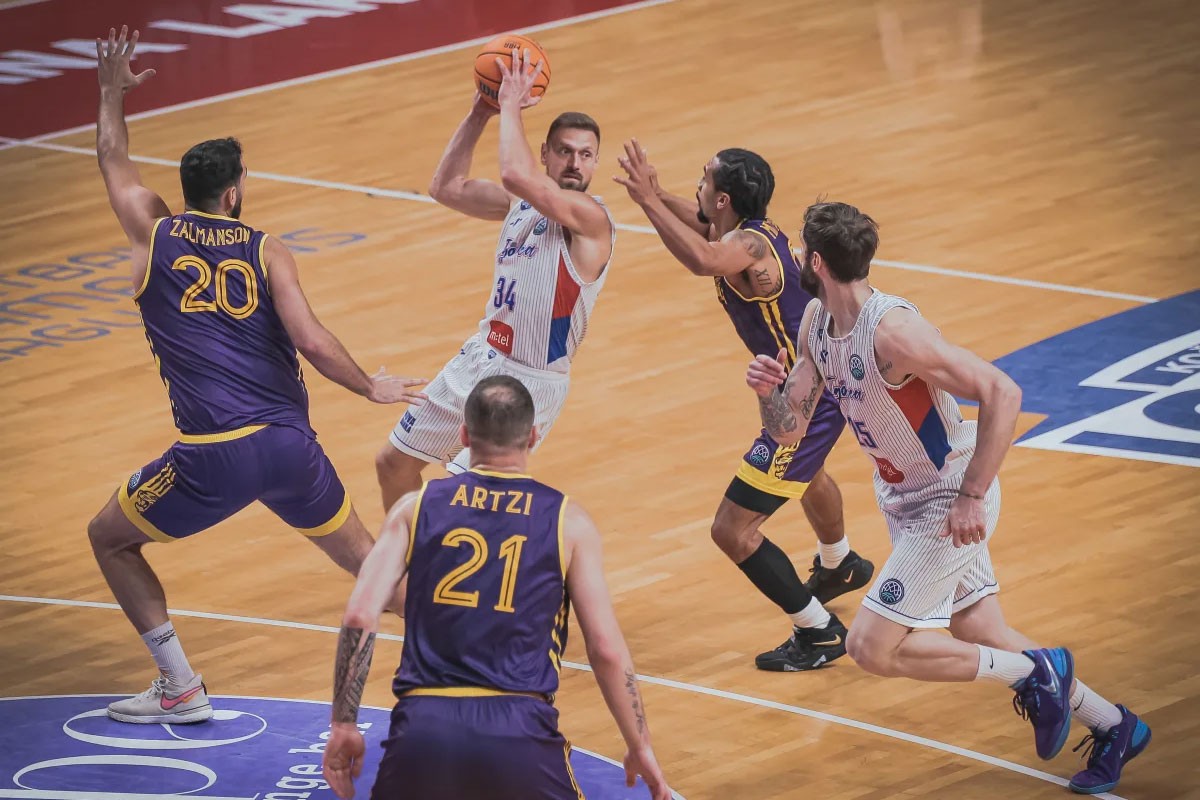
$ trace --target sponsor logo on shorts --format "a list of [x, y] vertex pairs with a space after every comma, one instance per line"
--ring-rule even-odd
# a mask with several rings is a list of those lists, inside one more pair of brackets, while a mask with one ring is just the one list
[[492, 360], [497, 356], [497, 352], [493, 349], [489, 349], [487, 355], [488, 360]]
[[542, 235], [548, 229], [548, 223], [545, 217], [541, 217], [535, 224], [533, 231], [533, 235]]
[[880, 600], [887, 605], [894, 605], [898, 603], [903, 599], [905, 592], [903, 584], [898, 580], [893, 578], [889, 578], [880, 586], [879, 593]]
[[772, 473], [775, 478], [780, 479], [784, 479], [787, 471], [792, 462], [800, 443], [800, 442], [791, 445], [781, 446], [776, 450]]
[[[328, 703], [265, 698], [213, 697], [213, 719], [200, 725], [131, 725], [108, 719], [105, 706], [121, 696], [53, 696], [0, 699], [0, 795], [11, 797], [85, 797], [89, 800], [124, 800], [130, 796], [195, 798], [216, 797], [268, 800], [335, 800], [335, 795], [322, 777], [321, 760], [330, 734]], [[569, 759], [580, 789], [592, 800], [616, 800], [628, 797], [621, 765], [573, 747]], [[389, 710], [363, 706], [357, 723], [367, 742], [357, 789], [360, 798], [370, 794], [384, 749], [380, 746], [389, 729]], [[176, 699], [181, 703], [199, 691], [199, 687]]]
[[860, 356], [856, 354], [851, 354], [849, 361], [849, 366], [852, 376], [857, 380], [862, 380], [865, 376], [864, 362]]
[[886, 482], [890, 484], [897, 484], [902, 483], [905, 479], [905, 474], [897, 468], [887, 459], [876, 456], [872, 456], [877, 464], [878, 472], [881, 478]]
[[176, 475], [174, 466], [168, 463], [160, 472], [136, 490], [133, 498], [134, 506], [138, 513], [143, 513], [156, 503], [174, 486]]
[[495, 348], [498, 351], [507, 355], [511, 355], [513, 350], [514, 336], [514, 331], [510, 326], [497, 320], [493, 320], [489, 322], [490, 330], [486, 340], [488, 344]]
[[531, 205], [529, 202], [522, 200], [519, 204], [519, 211], [526, 211], [533, 207]]
[[765, 466], [771, 461], [771, 453], [768, 446], [759, 442], [752, 449], [748, 459], [751, 464], [758, 466]]
[[407, 432], [411, 432], [414, 424], [415, 424], [415, 417], [412, 412], [406, 410], [400, 422], [400, 427]]
[[140, 480], [142, 474], [142, 470], [138, 469], [130, 478], [128, 484], [128, 488], [130, 491], [134, 490]]

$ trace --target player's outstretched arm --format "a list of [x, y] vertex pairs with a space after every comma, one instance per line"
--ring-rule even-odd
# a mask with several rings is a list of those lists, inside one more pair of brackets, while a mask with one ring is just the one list
[[422, 378], [405, 378], [388, 375], [382, 368], [376, 374], [368, 376], [348, 353], [338, 338], [322, 325], [313, 312], [300, 286], [296, 262], [286, 245], [272, 237], [266, 237], [264, 257], [271, 295], [280, 318], [295, 347], [322, 375], [349, 390], [377, 403], [407, 402], [419, 406], [426, 397], [414, 388], [428, 382]]
[[807, 345], [808, 331], [812, 321], [814, 305], [810, 303], [801, 322], [796, 363], [789, 374], [784, 366], [787, 355], [786, 349], [781, 349], [775, 358], [759, 354], [749, 366], [746, 381], [759, 397], [760, 413], [764, 427], [781, 446], [795, 444], [803, 438], [811, 421], [824, 386], [824, 380], [816, 367]]
[[123, 106], [125, 94], [155, 74], [153, 68], [134, 75], [130, 67], [139, 34], [137, 30], [129, 37], [127, 27], [123, 26], [119, 35], [111, 28], [107, 41], [96, 40], [100, 94], [97, 124], [97, 158], [111, 205], [126, 235], [134, 249], [134, 286], [140, 286], [147, 262], [146, 256], [152, 229], [156, 218], [170, 215], [170, 210], [160, 196], [143, 185], [137, 167], [129, 156], [129, 141]]
[[631, 657], [614, 612], [603, 572], [600, 535], [591, 519], [581, 507], [568, 501], [564, 522], [564, 546], [569, 549], [566, 583], [585, 642], [588, 659], [606, 702], [626, 743], [628, 751], [624, 759], [627, 786], [633, 786], [637, 775], [643, 776], [654, 800], [670, 800], [671, 792], [657, 763], [651, 744], [645, 709]]
[[[523, 125], [522, 110], [540, 102], [541, 97], [531, 97], [531, 91], [543, 65], [527, 64], [528, 52], [514, 51], [511, 68], [500, 58], [496, 59], [503, 78], [498, 94], [500, 109], [500, 137], [499, 156], [502, 184], [509, 193], [526, 201], [548, 218], [560, 224], [577, 237], [596, 240], [604, 248], [608, 248], [612, 230], [608, 215], [596, 201], [584, 192], [563, 189], [539, 167], [530, 148]], [[596, 273], [608, 261], [606, 257], [599, 259]]]
[[[730, 277], [746, 270], [768, 255], [769, 246], [764, 238], [748, 231], [733, 230], [718, 242], [708, 242], [703, 226], [696, 227], [686, 220], [682, 211], [690, 208], [693, 222], [699, 223], [694, 208], [682, 204], [677, 211], [665, 200], [657, 185], [655, 168], [648, 162], [646, 152], [635, 138], [624, 144], [624, 155], [618, 157], [618, 162], [626, 176], [614, 176], [613, 180], [626, 188], [631, 199], [638, 203], [671, 254], [693, 274], [703, 276]], [[767, 281], [773, 286], [779, 279], [767, 270]]]
[[498, 221], [506, 217], [512, 198], [503, 187], [493, 181], [469, 178], [473, 154], [479, 139], [490, 118], [498, 113], [497, 109], [486, 103], [477, 92], [471, 110], [455, 131], [438, 165], [429, 188], [430, 196], [442, 205], [476, 218]]
[[966, 470], [958, 498], [952, 504], [948, 527], [944, 535], [953, 535], [956, 546], [981, 542], [986, 538], [983, 498], [996, 477], [1013, 438], [1022, 396], [1019, 386], [1001, 370], [972, 352], [947, 342], [932, 324], [910, 309], [898, 308], [885, 313], [875, 332], [875, 350], [883, 373], [911, 374], [954, 395], [978, 402], [979, 408], [976, 450]]
[[354, 796], [353, 780], [361, 774], [365, 743], [357, 727], [358, 713], [373, 654], [374, 643], [380, 616], [395, 593], [407, 569], [409, 537], [418, 492], [413, 492], [401, 499], [393, 508], [385, 521], [379, 538], [363, 563], [353, 592], [344, 615], [339, 637], [334, 673], [334, 687], [331, 724], [332, 731], [323, 756], [323, 775], [340, 799]]

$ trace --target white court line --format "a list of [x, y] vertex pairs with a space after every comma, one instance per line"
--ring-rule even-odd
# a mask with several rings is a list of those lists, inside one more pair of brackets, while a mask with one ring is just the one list
[[[1157, 302], [1157, 298], [1026, 279], [889, 260], [875, 259], [873, 265], [889, 268], [1010, 285], [1134, 302], [1143, 304]], [[350, 192], [376, 197], [383, 197], [432, 204], [437, 204], [433, 198], [421, 193], [294, 176], [255, 170], [250, 173], [251, 177], [283, 183]], [[14, 142], [18, 146], [82, 155], [95, 156], [95, 149], [39, 141], [35, 139], [15, 140], [0, 137], [0, 142]], [[152, 157], [130, 155], [132, 161], [160, 166], [179, 167], [179, 161]], [[648, 226], [616, 223], [616, 229], [634, 233], [655, 235], [655, 230]]]
[[[182, 110], [206, 106], [210, 104], [304, 84], [442, 54], [489, 42], [497, 34], [490, 34], [472, 39], [414, 52], [349, 66], [189, 101], [133, 114], [127, 117], [127, 121], [136, 121]], [[675, 0], [644, 0], [637, 2], [552, 21], [521, 29], [519, 33], [534, 33], [586, 22], [670, 3]], [[39, 135], [27, 141], [36, 142], [94, 129], [94, 122], [67, 129]]]
[[9, 0], [9, 2], [0, 4], [0, 11], [4, 11], [26, 6], [35, 5], [51, 1], [49, 0]]
[[[1064, 787], [1069, 783], [1066, 779], [1019, 764], [968, 749], [901, 731], [835, 715], [742, 694], [664, 678], [639, 674], [637, 679], [647, 683], [789, 713], [886, 737], [959, 756]], [[340, 629], [335, 627], [282, 620], [177, 609], [167, 609], [170, 615], [333, 633], [339, 633]], [[120, 610], [120, 606], [114, 603], [26, 596], [0, 595], [0, 601], [114, 610]], [[591, 667], [586, 664], [562, 660], [562, 666], [577, 670], [591, 672]], [[403, 637], [395, 634], [378, 633], [375, 638], [393, 641], [403, 641]], [[1109, 793], [1101, 793], [1093, 796], [1110, 800], [1126, 800], [1120, 796]]]

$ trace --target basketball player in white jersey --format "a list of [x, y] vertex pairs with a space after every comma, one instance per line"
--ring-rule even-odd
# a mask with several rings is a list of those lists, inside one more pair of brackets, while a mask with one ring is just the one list
[[[1073, 656], [1064, 648], [1044, 649], [1006, 624], [997, 596], [998, 586], [986, 544], [997, 526], [1000, 503], [998, 472], [1013, 435], [1022, 392], [1006, 374], [969, 351], [949, 344], [910, 302], [872, 289], [867, 279], [879, 237], [873, 219], [843, 203], [819, 203], [807, 209], [802, 234], [802, 280], [819, 301], [809, 304], [800, 327], [799, 356], [789, 376], [779, 358], [758, 355], [748, 369], [747, 382], [758, 395], [764, 426], [781, 445], [801, 440], [824, 385], [830, 387], [862, 449], [874, 460], [876, 496], [889, 528], [894, 551], [877, 577], [849, 631], [847, 651], [862, 668], [877, 675], [929, 681], [997, 680], [1016, 690], [1015, 707], [1034, 724], [1036, 749], [1042, 759], [1054, 758], [1064, 745], [1073, 713], [1090, 728], [1087, 766], [1068, 785], [1078, 793], [1095, 794], [1115, 787], [1124, 765], [1149, 745], [1151, 729], [1127, 708], [1112, 705], [1075, 678]], [[979, 423], [964, 421], [952, 394], [979, 402]], [[948, 627], [952, 637], [937, 633]]]
[[[553, 425], [568, 392], [570, 362], [585, 335], [594, 304], [605, 281], [615, 241], [615, 225], [601, 200], [586, 193], [598, 159], [599, 127], [589, 116], [572, 111], [555, 118], [541, 147], [541, 171], [527, 143], [521, 112], [542, 99], [529, 96], [542, 64], [530, 65], [528, 51], [514, 53], [511, 68], [497, 58], [503, 77], [499, 93], [499, 112], [477, 96], [471, 111], [456, 130], [433, 177], [430, 193], [439, 203], [473, 217], [503, 222], [496, 250], [492, 283], [479, 329], [427, 387], [427, 404], [404, 414], [375, 460], [385, 509], [421, 485], [421, 472], [428, 463], [442, 463], [455, 475], [469, 468], [469, 455], [458, 442], [465, 400], [480, 378], [498, 374], [514, 376], [530, 389], [536, 408], [536, 425], [543, 438]], [[469, 177], [472, 155], [489, 118], [500, 115], [500, 183]]]

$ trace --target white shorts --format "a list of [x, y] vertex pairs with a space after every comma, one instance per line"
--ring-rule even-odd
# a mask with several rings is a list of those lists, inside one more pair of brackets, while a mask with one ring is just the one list
[[[904, 504], [891, 503], [884, 513], [892, 543], [892, 552], [863, 600], [863, 606], [880, 615], [909, 628], [947, 628], [952, 615], [999, 591], [987, 542], [955, 548], [951, 537], [940, 535], [946, 528], [950, 506], [957, 494], [961, 476], [953, 484], [931, 487]], [[998, 478], [988, 489], [984, 502], [986, 534], [989, 541], [997, 526], [1001, 496]]]
[[554, 423], [564, 403], [569, 385], [569, 374], [538, 370], [513, 362], [484, 342], [476, 335], [466, 342], [458, 355], [451, 359], [424, 390], [429, 398], [422, 406], [408, 408], [389, 436], [389, 440], [398, 450], [428, 462], [445, 464], [448, 471], [457, 474], [469, 469], [469, 451], [462, 448], [460, 437], [466, 399], [473, 388], [483, 378], [496, 375], [507, 375], [517, 378], [531, 393], [535, 407], [535, 423], [539, 432], [539, 445]]

